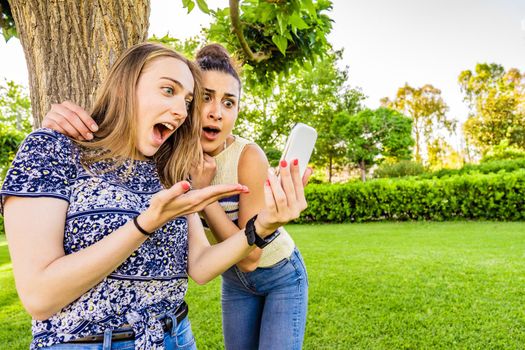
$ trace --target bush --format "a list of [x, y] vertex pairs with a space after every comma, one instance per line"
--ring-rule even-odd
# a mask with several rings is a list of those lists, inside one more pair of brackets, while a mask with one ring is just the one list
[[22, 131], [19, 131], [12, 127], [4, 124], [0, 124], [0, 180], [3, 179], [15, 155], [18, 148], [25, 137], [26, 133]]
[[433, 173], [425, 174], [418, 177], [424, 179], [437, 178], [441, 178], [449, 176], [480, 173], [485, 174], [503, 172], [512, 172], [521, 169], [525, 169], [525, 159], [508, 159], [506, 160], [497, 160], [489, 161], [478, 164], [468, 164], [460, 169], [442, 169]]
[[496, 160], [500, 160], [519, 159], [525, 160], [525, 150], [519, 148], [515, 146], [508, 144], [508, 141], [502, 141], [499, 145], [493, 146], [483, 157], [481, 161], [482, 163]]
[[374, 172], [374, 178], [392, 178], [399, 177], [412, 176], [419, 175], [425, 173], [425, 169], [423, 165], [414, 161], [404, 160], [393, 164], [383, 164], [378, 167]]
[[365, 183], [355, 182], [344, 184], [313, 184], [306, 187], [308, 206], [298, 221], [303, 222], [357, 222], [389, 220], [393, 221], [414, 220], [433, 220], [438, 221], [475, 219], [516, 221], [525, 220], [525, 170], [522, 169], [511, 173], [462, 175], [441, 179], [434, 178], [425, 180], [411, 179], [383, 179], [373, 180]]

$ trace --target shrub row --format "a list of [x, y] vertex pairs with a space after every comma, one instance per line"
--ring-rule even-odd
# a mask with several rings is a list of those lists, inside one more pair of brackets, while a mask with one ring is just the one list
[[344, 184], [313, 184], [306, 187], [308, 207], [298, 221], [303, 222], [358, 222], [388, 220], [393, 221], [416, 220], [433, 220], [437, 221], [475, 219], [516, 221], [525, 220], [525, 169], [509, 173], [461, 175], [439, 179], [377, 179], [365, 183], [355, 182]]
[[423, 174], [418, 177], [422, 178], [434, 178], [432, 177], [441, 178], [446, 176], [450, 176], [466, 174], [480, 173], [484, 174], [502, 172], [512, 172], [521, 169], [525, 169], [525, 158], [521, 159], [495, 160], [488, 161], [478, 164], [467, 164], [460, 169], [442, 169], [438, 171], [431, 173], [427, 174]]

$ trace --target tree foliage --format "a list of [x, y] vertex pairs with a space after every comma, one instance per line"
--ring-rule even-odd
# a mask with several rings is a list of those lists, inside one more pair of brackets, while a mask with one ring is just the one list
[[26, 135], [30, 132], [31, 128], [29, 121], [31, 110], [30, 101], [26, 91], [19, 85], [11, 81], [4, 81], [0, 87], [0, 179], [3, 178], [20, 144]]
[[167, 34], [162, 37], [158, 37], [154, 35], [147, 40], [160, 43], [170, 47], [178, 52], [183, 54], [190, 59], [194, 59], [194, 56], [197, 51], [197, 49], [204, 45], [205, 41], [205, 38], [198, 36], [182, 40], [175, 38], [171, 37]]
[[481, 63], [476, 65], [474, 72], [467, 70], [461, 72], [458, 78], [461, 89], [465, 95], [464, 100], [468, 103], [470, 110], [470, 115], [464, 126], [464, 132], [470, 143], [477, 147], [482, 153], [486, 153], [489, 149], [506, 141], [509, 146], [516, 146], [525, 150], [525, 74], [520, 73], [518, 69], [513, 68], [506, 71], [502, 65]]
[[417, 162], [423, 162], [423, 150], [428, 148], [432, 143], [435, 138], [439, 136], [439, 131], [451, 133], [455, 128], [456, 123], [454, 120], [447, 118], [446, 114], [448, 107], [442, 98], [440, 90], [429, 84], [427, 84], [419, 88], [415, 88], [405, 83], [405, 86], [399, 88], [395, 99], [384, 98], [380, 101], [382, 105], [397, 110], [403, 114], [412, 118], [413, 122], [413, 132], [415, 140], [415, 146], [414, 157]]
[[331, 21], [326, 12], [331, 11], [332, 5], [329, 0], [292, 0], [288, 1], [280, 0], [269, 1], [249, 0], [242, 1], [230, 0], [228, 8], [210, 11], [215, 19], [206, 34], [210, 40], [222, 43], [244, 64], [250, 65], [254, 71], [252, 75], [254, 82], [272, 85], [276, 75], [285, 74], [306, 64], [313, 64], [317, 58], [324, 55], [330, 48], [327, 37], [331, 30]]
[[315, 65], [309, 69], [298, 70], [286, 77], [282, 76], [277, 79], [275, 85], [271, 89], [259, 84], [250, 84], [250, 75], [255, 73], [249, 69], [245, 69], [244, 75], [246, 79], [244, 100], [241, 110], [241, 118], [238, 122], [237, 132], [251, 138], [265, 149], [270, 160], [275, 160], [279, 158], [285, 139], [291, 128], [297, 122], [303, 122], [312, 126], [318, 131], [318, 139], [312, 161], [317, 167], [326, 167], [330, 177], [335, 167], [342, 166], [347, 163], [345, 149], [341, 147], [341, 138], [340, 133], [334, 132], [333, 124], [337, 113], [344, 110], [351, 114], [358, 112], [361, 108], [361, 102], [364, 98], [363, 94], [358, 90], [351, 88], [348, 84], [348, 69], [339, 69], [337, 65], [342, 53], [338, 52], [332, 52], [317, 60]]
[[0, 0], [0, 28], [5, 40], [7, 41], [11, 38], [17, 35], [15, 23], [11, 10], [8, 0]]
[[344, 134], [348, 160], [353, 163], [360, 169], [362, 181], [365, 181], [367, 171], [372, 165], [381, 163], [385, 158], [408, 159], [411, 155], [411, 146], [415, 143], [411, 136], [412, 124], [411, 119], [394, 110], [386, 108], [379, 108], [375, 110], [366, 109], [352, 116], [345, 112], [340, 113], [336, 118], [340, 121], [334, 125]]
[[[19, 27], [20, 38], [32, 72], [30, 86], [36, 127], [51, 103], [70, 99], [89, 109], [95, 92], [114, 59], [126, 48], [146, 39], [150, 1], [116, 0], [95, 3], [91, 5], [73, 0], [42, 2], [35, 0], [2, 1], [2, 24], [11, 23], [2, 27], [3, 34], [7, 36], [13, 17]], [[225, 44], [230, 51], [236, 53], [240, 60], [254, 71], [250, 76], [254, 83], [266, 82], [268, 86], [273, 85], [275, 79], [305, 65], [310, 65], [326, 53], [330, 46], [326, 40], [331, 28], [331, 21], [326, 13], [331, 10], [331, 2], [327, 0], [292, 0], [288, 1], [230, 0], [228, 8], [211, 11], [205, 0], [182, 0], [183, 5], [190, 11], [197, 5], [201, 10], [214, 16], [215, 21], [207, 32], [207, 39]], [[29, 19], [39, 22], [40, 30], [36, 30]], [[51, 46], [56, 46], [56, 50], [47, 50]], [[156, 40], [164, 41], [169, 38], [163, 37]], [[67, 9], [68, 14], [64, 16], [63, 9]], [[171, 42], [175, 46], [181, 43]]]

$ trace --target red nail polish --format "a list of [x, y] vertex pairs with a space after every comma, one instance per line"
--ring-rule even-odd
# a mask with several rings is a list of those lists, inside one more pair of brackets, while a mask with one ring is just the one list
[[287, 167], [287, 163], [286, 160], [281, 160], [280, 165], [280, 166], [284, 168], [285, 167]]
[[296, 165], [294, 166], [298, 165], [298, 159], [294, 159], [293, 161], [293, 165]]
[[190, 189], [190, 184], [186, 182], [183, 182], [181, 185], [184, 190], [187, 191]]

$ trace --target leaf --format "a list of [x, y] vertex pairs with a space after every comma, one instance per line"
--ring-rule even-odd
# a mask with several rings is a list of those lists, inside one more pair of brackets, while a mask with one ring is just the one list
[[206, 14], [209, 14], [210, 12], [210, 11], [207, 4], [206, 0], [197, 0], [197, 4], [200, 10]]
[[11, 27], [6, 29], [7, 28], [2, 29], [2, 33], [6, 42], [7, 42], [13, 37], [17, 37], [17, 32], [15, 27]]
[[[287, 22], [284, 17], [285, 15], [281, 12], [280, 11], [277, 15], [277, 19], [278, 23], [279, 34], [283, 35], [285, 33], [287, 25]], [[273, 38], [272, 39], [273, 41]]]
[[309, 27], [309, 26], [301, 17], [297, 12], [294, 12], [288, 19], [288, 23], [292, 25], [294, 27], [301, 30], [302, 29], [310, 28]]
[[274, 43], [279, 49], [281, 53], [285, 56], [286, 56], [286, 52], [288, 40], [284, 37], [279, 35], [273, 35], [272, 38], [272, 40]]
[[194, 1], [192, 0], [182, 0], [183, 7], [188, 9], [188, 13], [189, 13], [194, 9], [195, 5]]
[[312, 17], [316, 16], [316, 11], [315, 6], [312, 1], [313, 0], [303, 0], [302, 2], [304, 6], [309, 13]]

